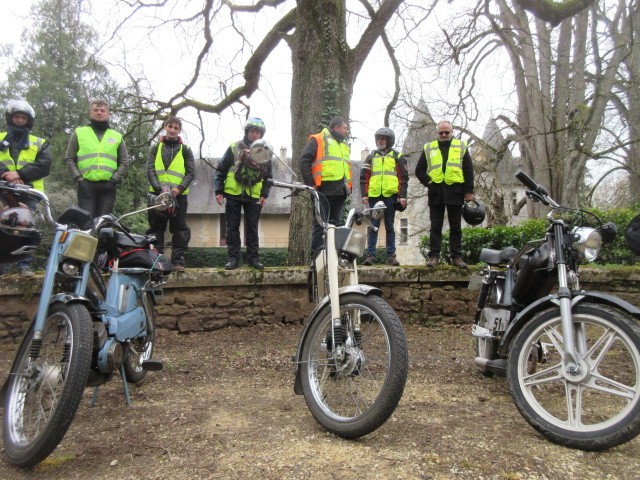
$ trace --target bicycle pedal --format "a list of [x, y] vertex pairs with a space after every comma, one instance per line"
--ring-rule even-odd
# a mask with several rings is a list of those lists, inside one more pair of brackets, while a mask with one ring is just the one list
[[146, 371], [158, 371], [162, 370], [163, 366], [163, 361], [161, 360], [149, 359], [148, 360], [144, 360], [141, 365], [142, 369]]

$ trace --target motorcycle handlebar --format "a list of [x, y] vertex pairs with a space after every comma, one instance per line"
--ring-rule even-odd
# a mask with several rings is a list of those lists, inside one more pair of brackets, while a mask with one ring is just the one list
[[561, 206], [548, 196], [549, 194], [545, 187], [537, 183], [530, 177], [521, 169], [518, 169], [515, 176], [524, 186], [534, 194], [536, 199], [542, 201], [545, 205], [549, 206], [549, 205], [555, 208]]
[[38, 202], [42, 205], [44, 212], [44, 216], [47, 222], [53, 225], [57, 225], [57, 222], [53, 218], [49, 200], [47, 196], [44, 192], [41, 192], [28, 185], [9, 182], [0, 179], [0, 189], [11, 191], [19, 193], [23, 193], [31, 197], [38, 197]]
[[321, 225], [324, 225], [324, 221], [321, 214], [320, 205], [320, 199], [319, 194], [316, 189], [312, 187], [305, 184], [299, 183], [291, 183], [283, 182], [271, 179], [267, 179], [266, 182], [267, 184], [275, 187], [286, 188], [293, 190], [298, 190], [305, 191], [309, 192], [313, 200], [315, 217], [317, 222]]

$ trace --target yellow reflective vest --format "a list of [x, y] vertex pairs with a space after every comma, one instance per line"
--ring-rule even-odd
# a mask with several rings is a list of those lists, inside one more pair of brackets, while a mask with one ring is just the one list
[[[164, 163], [162, 157], [162, 149], [163, 145], [161, 142], [158, 147], [154, 165], [159, 183], [163, 186], [167, 186], [171, 188], [178, 187], [181, 183], [186, 173], [184, 158], [182, 151], [183, 147], [180, 144], [180, 149], [171, 162], [168, 168], [165, 169]], [[181, 195], [186, 195], [189, 191], [188, 187]], [[153, 192], [153, 187], [149, 186], [149, 191]]]
[[[33, 135], [29, 135], [29, 145], [27, 149], [20, 150], [20, 153], [17, 162], [13, 160], [10, 154], [10, 149], [8, 148], [4, 151], [0, 153], [0, 164], [4, 165], [9, 171], [15, 171], [19, 170], [29, 163], [34, 162], [40, 149], [41, 149], [45, 141], [44, 139], [37, 137]], [[42, 178], [31, 182], [34, 188], [39, 191], [44, 192], [44, 183]], [[4, 140], [8, 132], [0, 132], [0, 141]]]
[[448, 185], [456, 183], [464, 183], [464, 177], [462, 167], [462, 161], [466, 148], [466, 142], [456, 139], [452, 139], [450, 145], [446, 167], [446, 171], [442, 170], [443, 162], [442, 155], [437, 140], [423, 146], [427, 161], [427, 173], [433, 183], [442, 183], [443, 181]]
[[80, 172], [84, 179], [94, 181], [110, 180], [117, 169], [118, 148], [122, 140], [122, 135], [111, 129], [106, 130], [101, 140], [98, 139], [93, 129], [89, 126], [76, 128], [76, 133], [78, 138], [79, 148], [77, 154], [77, 164]]
[[336, 181], [345, 179], [349, 190], [352, 186], [351, 173], [350, 150], [349, 146], [344, 142], [338, 142], [331, 134], [329, 130], [325, 128], [320, 133], [308, 136], [317, 140], [317, 148], [316, 157], [312, 164], [312, 174], [315, 186], [319, 187], [323, 180], [330, 181]]
[[396, 159], [398, 154], [392, 150], [383, 155], [376, 150], [372, 155], [371, 162], [371, 172], [369, 181], [368, 192], [368, 197], [378, 197], [380, 196], [389, 197], [399, 192], [399, 181], [396, 170]]
[[231, 195], [241, 195], [243, 191], [253, 198], [260, 198], [263, 183], [262, 178], [262, 173], [253, 169], [248, 169], [247, 173], [250, 175], [255, 175], [256, 180], [260, 175], [260, 180], [256, 183], [252, 185], [243, 185], [237, 182], [236, 177], [236, 172], [241, 168], [248, 168], [243, 166], [240, 160], [240, 154], [241, 150], [237, 147], [240, 142], [235, 142], [230, 145], [234, 156], [234, 165], [229, 170], [225, 179], [224, 186], [224, 192]]

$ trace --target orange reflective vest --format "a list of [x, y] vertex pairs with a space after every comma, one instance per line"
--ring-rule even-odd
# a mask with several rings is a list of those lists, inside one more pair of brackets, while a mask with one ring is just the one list
[[323, 180], [328, 181], [334, 181], [346, 179], [346, 183], [349, 189], [352, 189], [350, 152], [350, 148], [346, 143], [337, 141], [331, 134], [328, 129], [324, 128], [320, 133], [308, 136], [311, 138], [315, 138], [317, 143], [316, 157], [312, 164], [312, 174], [316, 188], [320, 186]]

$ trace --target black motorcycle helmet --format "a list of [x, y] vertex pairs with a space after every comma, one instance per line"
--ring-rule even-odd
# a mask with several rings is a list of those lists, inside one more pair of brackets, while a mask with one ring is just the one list
[[0, 263], [13, 263], [22, 260], [32, 253], [39, 246], [42, 237], [40, 232], [34, 228], [34, 216], [30, 209], [23, 204], [16, 201], [15, 197], [11, 198], [10, 194], [4, 193], [0, 195], [0, 246]]
[[474, 200], [469, 202], [465, 202], [464, 207], [463, 205], [462, 215], [466, 223], [473, 226], [480, 225], [484, 221], [485, 217], [485, 210], [484, 206]]
[[244, 128], [246, 134], [249, 130], [254, 129], [258, 129], [261, 133], [261, 138], [263, 138], [266, 132], [266, 126], [263, 120], [257, 117], [251, 117], [247, 119]]
[[385, 148], [389, 149], [392, 148], [395, 142], [395, 134], [392, 129], [385, 127], [381, 127], [383, 128], [380, 128], [375, 132], [374, 137], [379, 137], [379, 136], [388, 138], [387, 139], [387, 147]]
[[13, 125], [12, 118], [13, 114], [20, 113], [24, 114], [28, 117], [28, 121], [26, 125], [28, 129], [32, 129], [34, 125], [35, 119], [35, 112], [29, 103], [24, 100], [11, 100], [6, 104], [5, 114], [5, 118], [8, 125]]

